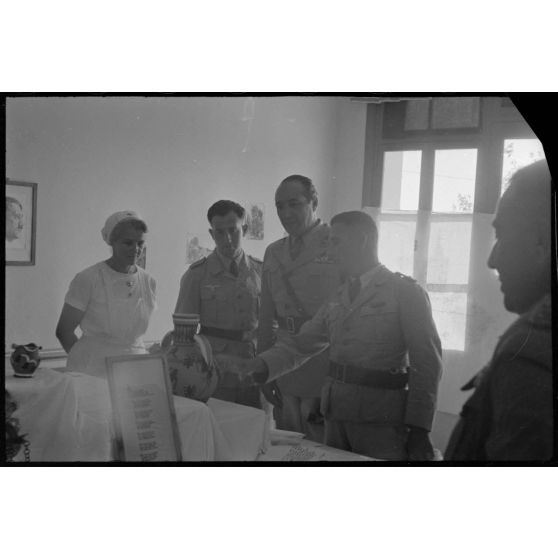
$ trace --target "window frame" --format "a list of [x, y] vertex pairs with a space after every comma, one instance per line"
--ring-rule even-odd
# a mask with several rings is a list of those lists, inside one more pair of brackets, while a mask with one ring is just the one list
[[[469, 271], [467, 283], [455, 285], [446, 284], [442, 285], [427, 283], [428, 255], [431, 222], [443, 219], [474, 222], [475, 213], [494, 214], [500, 194], [504, 143], [505, 139], [539, 139], [514, 106], [502, 106], [503, 96], [481, 97], [480, 129], [474, 129], [446, 131], [442, 134], [422, 133], [411, 133], [399, 138], [383, 138], [383, 106], [369, 104], [367, 110], [362, 206], [371, 208], [387, 220], [416, 220], [413, 272], [415, 278], [427, 291], [466, 292], [476, 280], [471, 275], [471, 263], [477, 258], [472, 238], [476, 232], [472, 231], [469, 260]], [[477, 163], [475, 179], [475, 193], [472, 213], [446, 213], [432, 212], [435, 151], [443, 149], [477, 149]], [[419, 206], [417, 211], [403, 210], [385, 210], [381, 208], [384, 162], [384, 153], [390, 151], [408, 151], [421, 150], [421, 176], [419, 188]], [[464, 350], [444, 349], [445, 351], [462, 353], [468, 350], [470, 322], [466, 319]]]

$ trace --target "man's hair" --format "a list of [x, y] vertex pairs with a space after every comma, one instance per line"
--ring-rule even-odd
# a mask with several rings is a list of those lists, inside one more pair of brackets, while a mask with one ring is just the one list
[[374, 245], [377, 245], [378, 236], [378, 232], [376, 224], [371, 216], [362, 211], [347, 211], [336, 215], [332, 218], [330, 223], [333, 227], [334, 224], [340, 224], [357, 229], [364, 234], [370, 236]]
[[6, 211], [7, 211], [10, 205], [17, 204], [23, 211], [23, 207], [20, 201], [17, 199], [10, 196], [6, 196]]
[[240, 219], [244, 219], [246, 214], [245, 210], [242, 206], [235, 202], [230, 200], [219, 200], [212, 205], [209, 209], [207, 213], [207, 218], [210, 224], [211, 224], [213, 217], [218, 216], [223, 217], [227, 215], [231, 212], [234, 212]]
[[109, 238], [109, 243], [112, 244], [118, 240], [121, 236], [125, 228], [129, 226], [136, 230], [140, 232], [147, 233], [148, 229], [146, 224], [143, 220], [139, 219], [126, 219], [118, 223], [117, 223], [111, 232]]
[[515, 172], [511, 178], [509, 186], [504, 195], [512, 201], [513, 205], [517, 207], [525, 218], [536, 221], [539, 226], [550, 229], [550, 222], [551, 186], [552, 180], [548, 166], [547, 161], [544, 159], [521, 168]]
[[301, 175], [294, 174], [287, 177], [281, 181], [280, 185], [290, 182], [296, 182], [300, 183], [303, 187], [303, 193], [305, 197], [309, 203], [314, 203], [315, 206], [317, 206], [318, 200], [317, 190], [313, 183], [311, 179], [305, 176]]

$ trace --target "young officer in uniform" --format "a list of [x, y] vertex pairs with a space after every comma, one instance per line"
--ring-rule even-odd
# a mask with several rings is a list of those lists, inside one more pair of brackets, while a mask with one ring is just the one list
[[377, 229], [371, 217], [359, 210], [338, 214], [331, 221], [330, 252], [343, 274], [351, 277], [318, 311], [313, 319], [303, 325], [298, 335], [282, 339], [273, 347], [245, 366], [244, 373], [253, 374], [245, 379], [263, 383], [291, 370], [328, 347], [330, 359], [328, 377], [322, 396], [322, 411], [325, 417], [325, 444], [375, 458], [394, 460], [431, 460], [434, 452], [429, 437], [435, 409], [436, 395], [442, 367], [440, 340], [435, 327], [427, 294], [413, 279], [390, 271], [377, 261]]
[[[289, 339], [294, 336], [303, 324], [313, 316], [324, 301], [340, 284], [338, 269], [327, 255], [329, 227], [317, 218], [316, 211], [318, 201], [316, 189], [309, 178], [299, 175], [292, 175], [282, 181], [275, 194], [276, 209], [280, 220], [289, 236], [269, 245], [264, 256], [262, 287], [262, 299], [258, 332], [258, 352], [268, 350], [277, 340]], [[274, 415], [278, 429], [304, 432], [308, 438], [323, 442], [323, 418], [320, 413], [320, 393], [327, 373], [328, 357], [325, 353], [309, 360], [305, 364], [262, 389], [265, 396], [274, 406]]]
[[[192, 264], [181, 279], [179, 295], [174, 313], [195, 313], [200, 315], [201, 333], [208, 338], [215, 354], [226, 354], [247, 358], [255, 356], [256, 329], [258, 322], [259, 300], [261, 285], [262, 261], [245, 254], [242, 248], [242, 240], [247, 230], [244, 208], [233, 201], [221, 200], [209, 207], [207, 217], [211, 227], [209, 231], [216, 245], [215, 250], [208, 256]], [[260, 395], [258, 387], [241, 385], [236, 374], [223, 370], [223, 376], [214, 397], [233, 402], [260, 408]]]

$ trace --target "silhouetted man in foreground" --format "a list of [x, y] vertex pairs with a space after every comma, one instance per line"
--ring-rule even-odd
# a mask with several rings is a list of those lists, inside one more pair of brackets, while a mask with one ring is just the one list
[[496, 242], [487, 264], [498, 272], [506, 309], [520, 316], [501, 337], [490, 363], [473, 378], [463, 389], [476, 389], [462, 409], [461, 418], [452, 435], [445, 456], [445, 460], [549, 460], [553, 453], [552, 365], [551, 266], [555, 261], [551, 256], [551, 179], [547, 163], [543, 159], [516, 172], [508, 189], [501, 198], [493, 225], [496, 233]]

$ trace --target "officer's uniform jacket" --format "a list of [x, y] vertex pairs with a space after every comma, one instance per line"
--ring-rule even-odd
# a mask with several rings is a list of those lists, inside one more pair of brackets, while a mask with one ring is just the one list
[[180, 290], [175, 310], [176, 313], [196, 313], [200, 315], [201, 326], [245, 332], [242, 340], [233, 340], [207, 335], [213, 349], [216, 354], [225, 353], [250, 358], [255, 355], [255, 332], [258, 323], [259, 303], [261, 284], [262, 262], [254, 257], [243, 254], [240, 260], [238, 278], [231, 273], [215, 249], [210, 255], [192, 264], [181, 279]]
[[[276, 318], [311, 318], [324, 302], [340, 284], [339, 268], [326, 256], [330, 226], [320, 222], [304, 235], [302, 251], [295, 260], [291, 259], [289, 247], [289, 236], [278, 240], [268, 246], [265, 253], [263, 267], [261, 307], [258, 332], [258, 351], [269, 349], [276, 341], [292, 338], [294, 333], [282, 328], [277, 329], [274, 324]], [[324, 354], [310, 360], [293, 372], [279, 379], [278, 383], [282, 393], [302, 397], [319, 397], [328, 368], [328, 356]], [[303, 307], [304, 315], [300, 312], [288, 291], [282, 276], [285, 271], [299, 301]]]
[[553, 393], [551, 296], [547, 295], [514, 322], [500, 338], [490, 363], [461, 389], [476, 389], [462, 409], [461, 417], [450, 439], [445, 455], [446, 460], [549, 460], [553, 454], [554, 425], [553, 416]]
[[345, 383], [329, 378], [322, 394], [322, 412], [326, 418], [363, 422], [412, 425], [430, 430], [434, 415], [438, 384], [442, 371], [441, 345], [432, 316], [431, 308], [427, 293], [411, 278], [392, 272], [380, 264], [369, 282], [351, 304], [348, 292], [348, 284], [343, 284], [319, 310], [311, 321], [304, 325], [297, 336], [283, 339], [274, 347], [260, 355], [268, 365], [270, 380], [298, 366], [312, 356], [329, 347], [331, 360], [342, 365], [349, 365], [371, 370], [384, 370], [399, 369], [410, 365], [408, 390], [390, 390]]

